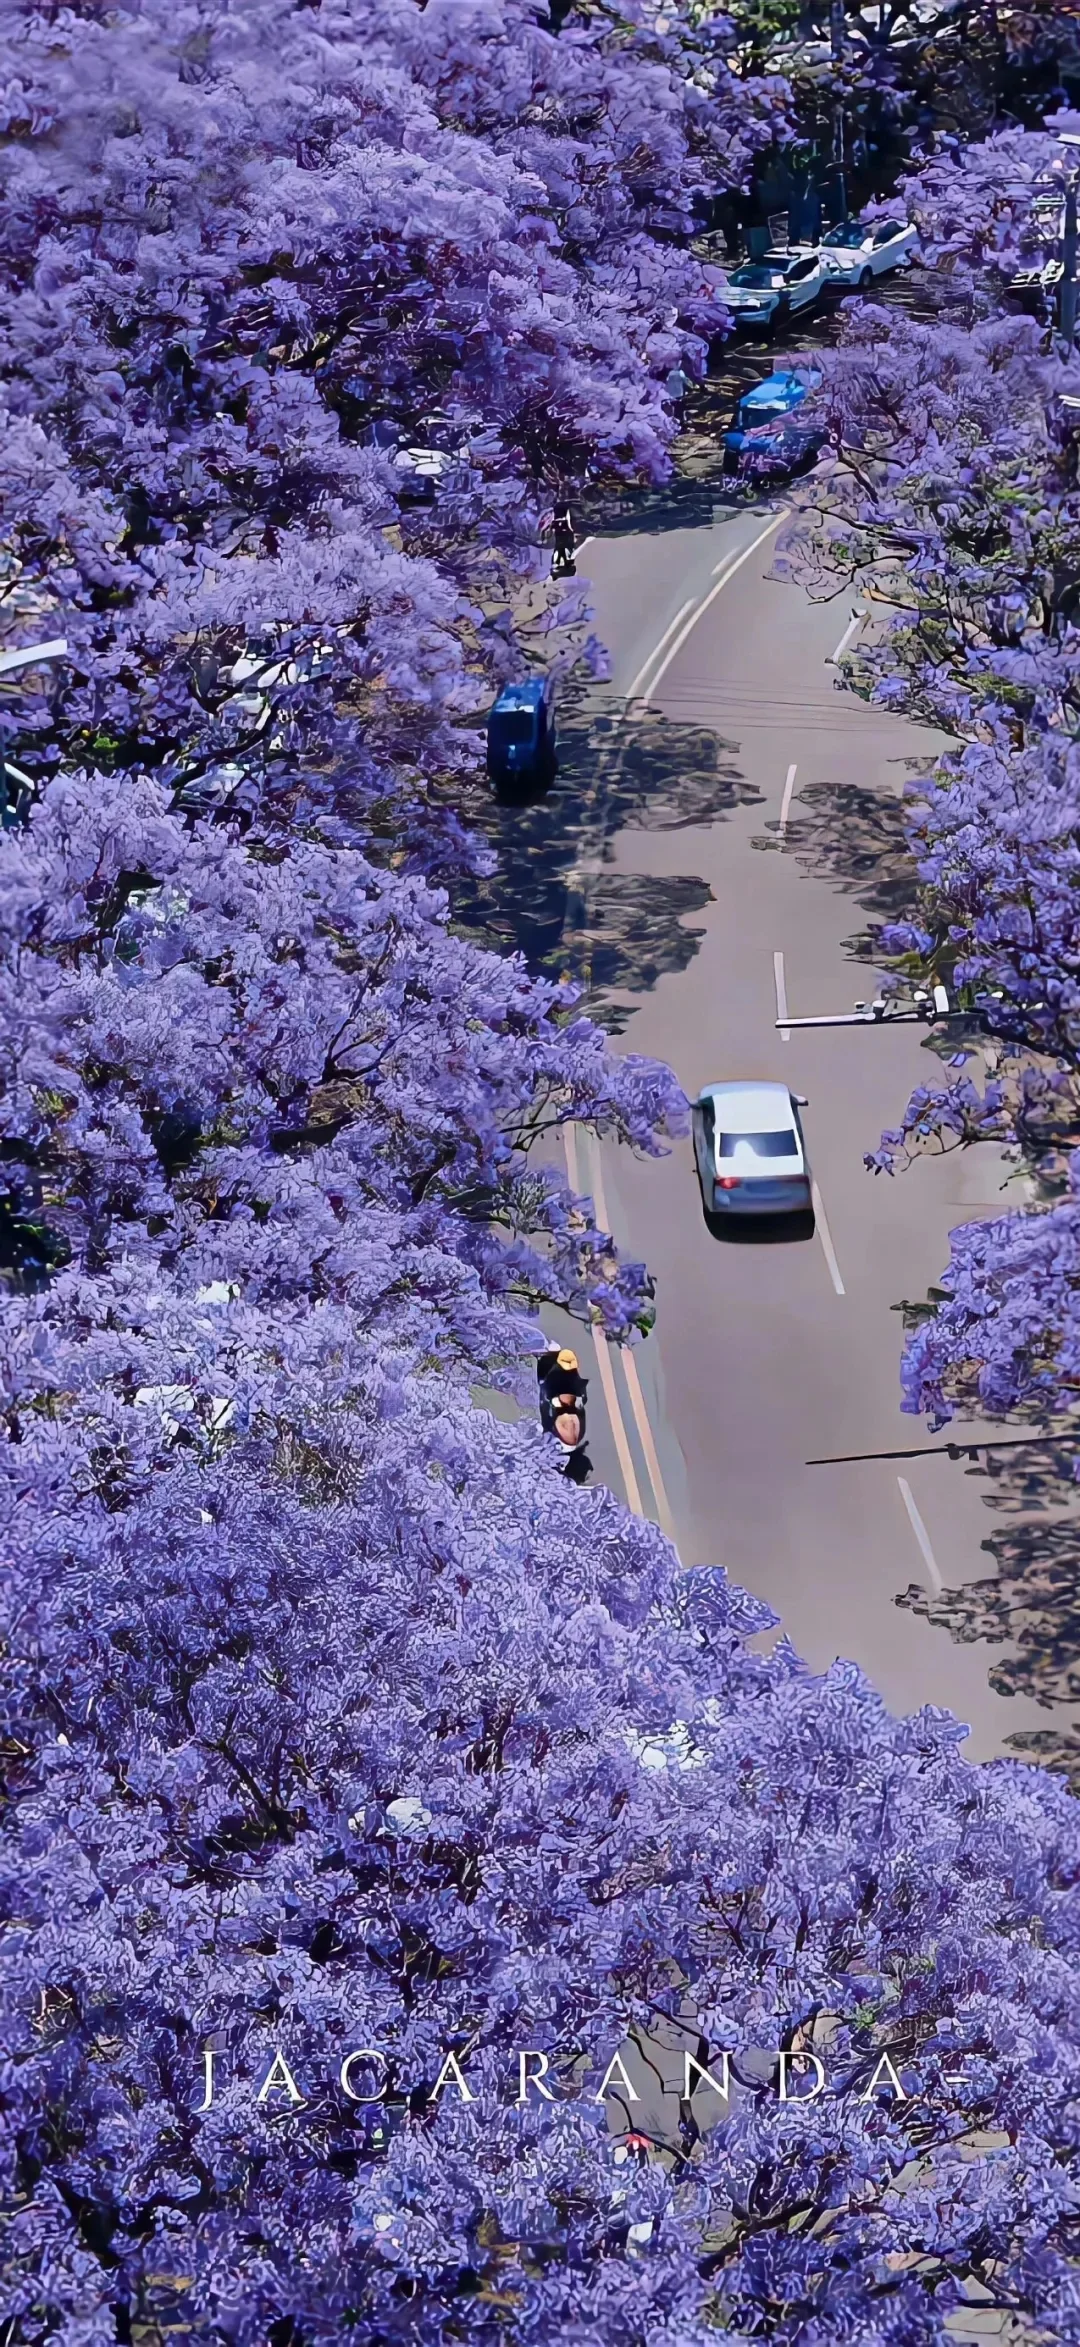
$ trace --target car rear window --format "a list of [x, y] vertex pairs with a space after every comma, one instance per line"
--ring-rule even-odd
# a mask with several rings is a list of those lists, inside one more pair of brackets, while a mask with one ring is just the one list
[[755, 1155], [764, 1158], [778, 1158], [797, 1154], [797, 1144], [794, 1132], [789, 1130], [760, 1133], [724, 1133], [719, 1138], [717, 1156], [723, 1158], [733, 1157], [740, 1146], [748, 1146]]

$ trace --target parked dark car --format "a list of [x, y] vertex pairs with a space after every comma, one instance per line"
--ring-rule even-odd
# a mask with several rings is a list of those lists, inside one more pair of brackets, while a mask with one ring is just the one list
[[503, 687], [491, 711], [487, 731], [487, 763], [489, 776], [496, 787], [508, 788], [547, 784], [554, 776], [557, 761], [552, 679], [545, 677]]

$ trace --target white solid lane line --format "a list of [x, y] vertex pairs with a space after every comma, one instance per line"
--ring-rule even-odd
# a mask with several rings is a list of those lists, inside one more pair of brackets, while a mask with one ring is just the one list
[[797, 773], [797, 765], [793, 763], [788, 767], [781, 807], [779, 826], [779, 838], [783, 841], [788, 823]]
[[[628, 1506], [639, 1517], [645, 1517], [628, 1437], [618, 1399], [606, 1338], [602, 1332], [592, 1331], [594, 1349]], [[577, 1150], [576, 1136], [571, 1125], [562, 1125], [561, 1130], [570, 1184], [576, 1194], [583, 1194]]]
[[683, 603], [673, 619], [638, 671], [626, 697], [629, 702], [637, 699], [641, 688], [650, 670], [663, 651], [670, 638], [687, 614], [693, 607], [695, 599], [691, 597]]
[[714, 573], [715, 584], [696, 606], [666, 653], [643, 699], [648, 703], [654, 697], [667, 670], [682, 648], [698, 621], [730, 580], [759, 547], [780, 527], [792, 509], [783, 507], [740, 554], [724, 566], [718, 564], [719, 577]]
[[941, 1594], [943, 1587], [943, 1581], [935, 1559], [927, 1530], [907, 1481], [898, 1475], [898, 1487], [925, 1564], [927, 1575], [934, 1592]]
[[837, 665], [852, 639], [862, 624], [865, 614], [863, 608], [853, 611], [851, 619], [834, 652], [828, 660], [827, 665]]
[[811, 1192], [817, 1232], [820, 1239], [834, 1289], [839, 1297], [846, 1294], [820, 1192], [817, 1183], [813, 1180]]
[[784, 956], [782, 951], [775, 951], [773, 957], [777, 1023], [780, 1028], [781, 1040], [786, 1042], [790, 1041], [790, 1029], [781, 1023], [788, 1018], [788, 1008], [784, 964]]

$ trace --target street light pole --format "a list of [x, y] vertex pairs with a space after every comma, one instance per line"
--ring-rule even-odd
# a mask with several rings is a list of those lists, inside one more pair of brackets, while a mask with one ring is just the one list
[[[1078, 228], [1077, 191], [1080, 181], [1080, 170], [1071, 176], [1066, 189], [1062, 255], [1063, 269], [1059, 295], [1059, 333], [1066, 357], [1071, 353], [1075, 340], [1077, 316], [1077, 262]], [[1060, 135], [1060, 144], [1075, 147], [1080, 146], [1080, 134], [1066, 132]]]
[[1076, 273], [1078, 236], [1077, 179], [1075, 175], [1070, 181], [1066, 192], [1063, 249], [1063, 272], [1060, 294], [1060, 333], [1067, 353], [1071, 352], [1075, 339], [1077, 311], [1077, 288]]
[[[839, 190], [839, 219], [846, 217], [848, 201], [847, 188], [845, 126], [845, 102], [842, 90], [836, 100], [833, 121], [833, 166]], [[833, 65], [842, 64], [846, 48], [846, 0], [831, 0], [830, 15], [830, 42]]]
[[947, 1018], [968, 1015], [952, 1009], [947, 989], [936, 984], [930, 994], [920, 990], [914, 994], [914, 1006], [909, 1009], [893, 1009], [884, 996], [877, 996], [872, 1003], [857, 1003], [852, 1013], [830, 1014], [799, 1018], [786, 1014], [774, 1022], [777, 1029], [832, 1027], [861, 1024], [892, 1025], [903, 1023], [919, 1023], [930, 1025]]

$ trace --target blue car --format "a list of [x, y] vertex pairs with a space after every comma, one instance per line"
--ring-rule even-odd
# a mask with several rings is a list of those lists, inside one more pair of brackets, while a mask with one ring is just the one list
[[724, 435], [725, 471], [788, 476], [813, 464], [829, 436], [823, 428], [802, 419], [799, 414], [816, 379], [801, 377], [792, 372], [777, 372], [755, 386], [740, 399], [732, 428]]
[[490, 713], [487, 731], [487, 765], [490, 778], [497, 788], [527, 788], [548, 783], [556, 771], [556, 746], [552, 679], [547, 677], [504, 686]]

